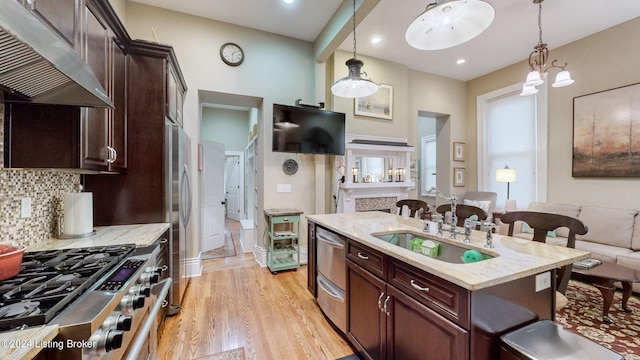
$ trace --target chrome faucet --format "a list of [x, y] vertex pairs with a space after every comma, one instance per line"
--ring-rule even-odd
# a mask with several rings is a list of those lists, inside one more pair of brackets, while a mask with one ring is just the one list
[[458, 233], [456, 229], [457, 223], [457, 216], [456, 212], [457, 202], [457, 198], [455, 194], [453, 194], [449, 197], [445, 196], [439, 189], [435, 187], [431, 187], [431, 188], [427, 190], [427, 195], [430, 195], [435, 192], [435, 194], [446, 200], [451, 202], [451, 211], [452, 215], [451, 220], [451, 226], [449, 231], [451, 232], [451, 238], [455, 238], [455, 235]]

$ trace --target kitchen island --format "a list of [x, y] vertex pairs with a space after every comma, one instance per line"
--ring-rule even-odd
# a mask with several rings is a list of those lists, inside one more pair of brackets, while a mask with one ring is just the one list
[[[347, 321], [346, 336], [364, 358], [479, 359], [497, 358], [499, 350], [499, 336], [538, 319], [553, 319], [555, 311], [555, 283], [556, 269], [589, 256], [588, 252], [493, 234], [493, 248], [485, 248], [487, 233], [473, 230], [470, 243], [463, 242], [464, 235], [457, 235], [457, 239], [449, 239], [449, 232], [436, 237], [436, 223], [429, 223], [429, 232], [424, 232], [425, 221], [381, 212], [357, 212], [306, 216], [309, 222], [309, 289], [320, 300], [323, 289], [316, 281], [316, 231], [322, 228], [346, 239], [346, 290], [345, 309]], [[437, 240], [444, 244], [480, 252], [490, 258], [465, 264], [439, 260], [383, 240], [382, 234], [412, 233], [417, 237]]]

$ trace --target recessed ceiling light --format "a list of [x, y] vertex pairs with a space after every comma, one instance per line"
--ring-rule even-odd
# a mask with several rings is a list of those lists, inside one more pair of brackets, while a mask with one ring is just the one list
[[377, 44], [381, 42], [383, 40], [379, 37], [376, 36], [372, 38], [371, 41], [372, 44]]
[[290, 4], [294, 2], [296, 0], [283, 0], [284, 3]]
[[460, 59], [455, 62], [458, 64], [463, 64], [467, 61], [464, 59]]

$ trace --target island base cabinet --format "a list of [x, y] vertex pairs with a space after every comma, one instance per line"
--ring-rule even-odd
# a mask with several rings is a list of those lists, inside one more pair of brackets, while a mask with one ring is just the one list
[[419, 359], [423, 360], [460, 359], [468, 359], [469, 339], [468, 332], [402, 292], [391, 285], [387, 285], [387, 292], [390, 299], [387, 304], [388, 321], [387, 326], [387, 359]]
[[348, 261], [348, 276], [349, 320], [347, 336], [359, 352], [360, 357], [367, 359], [423, 359], [427, 360], [458, 359], [469, 359], [469, 339], [468, 332], [386, 282], [349, 260]]
[[347, 280], [348, 315], [347, 336], [363, 358], [376, 360], [385, 359], [386, 347], [386, 316], [383, 312], [383, 306], [386, 295], [386, 282], [368, 272], [350, 260], [347, 260], [347, 269], [348, 273]]

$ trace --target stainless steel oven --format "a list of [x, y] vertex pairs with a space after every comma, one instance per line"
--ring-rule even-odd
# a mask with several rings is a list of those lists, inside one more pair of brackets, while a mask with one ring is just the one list
[[316, 230], [317, 256], [317, 272], [318, 294], [317, 299], [319, 306], [327, 317], [342, 331], [346, 333], [346, 300], [345, 296], [346, 278], [346, 240], [341, 236], [323, 228], [318, 226]]

